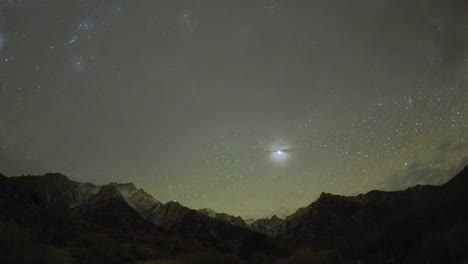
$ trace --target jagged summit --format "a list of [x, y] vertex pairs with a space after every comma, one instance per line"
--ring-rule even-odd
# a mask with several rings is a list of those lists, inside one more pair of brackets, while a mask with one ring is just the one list
[[218, 219], [229, 223], [233, 225], [234, 225], [249, 229], [251, 227], [239, 216], [234, 216], [223, 213], [218, 213], [211, 209], [207, 208], [204, 208], [197, 211], [201, 213], [212, 218]]
[[399, 191], [373, 191], [355, 196], [346, 196], [322, 193], [316, 201], [283, 219], [275, 215], [269, 218], [259, 219], [248, 225], [242, 218], [216, 212], [210, 209], [192, 210], [173, 200], [164, 204], [131, 183], [112, 183], [101, 186], [75, 182], [60, 174], [49, 174], [42, 176], [0, 177], [0, 223], [20, 223], [30, 229], [39, 237], [47, 235], [43, 243], [58, 243], [50, 241], [66, 241], [61, 246], [74, 245], [68, 242], [79, 234], [84, 233], [79, 243], [84, 243], [93, 237], [100, 241], [110, 236], [115, 243], [142, 243], [158, 250], [175, 253], [202, 250], [208, 248], [217, 252], [225, 252], [246, 258], [259, 252], [277, 256], [302, 248], [313, 249], [317, 253], [313, 259], [333, 253], [332, 260], [343, 259], [348, 261], [328, 262], [324, 263], [379, 263], [390, 258], [393, 263], [419, 263], [429, 254], [437, 253], [435, 263], [460, 263], [467, 258], [464, 241], [468, 241], [468, 212], [465, 207], [468, 202], [468, 168], [466, 168], [442, 186], [428, 186], [420, 185]]
[[134, 183], [130, 182], [126, 183], [112, 182], [109, 183], [110, 185], [114, 185], [118, 186], [122, 188], [137, 189]]
[[150, 229], [150, 223], [139, 214], [128, 204], [116, 185], [112, 184], [101, 186], [98, 193], [92, 196], [73, 209], [73, 215], [78, 218], [91, 222], [109, 226], [121, 229], [129, 229], [133, 228], [144, 229]]
[[113, 184], [108, 184], [110, 185], [105, 185], [101, 186], [98, 193], [97, 193], [95, 197], [99, 197], [102, 199], [124, 199], [123, 195], [117, 187], [117, 186]]
[[[140, 213], [148, 217], [152, 214], [153, 222], [159, 223], [163, 220], [156, 218], [177, 218], [173, 210], [178, 211], [182, 211], [188, 208], [175, 201], [170, 201], [164, 204], [159, 201], [142, 189], [138, 189], [133, 182], [123, 183], [112, 182], [106, 185], [98, 186], [88, 183], [80, 183], [70, 180], [67, 176], [60, 173], [47, 173], [41, 176], [34, 176], [30, 175], [24, 176], [8, 177], [0, 173], [0, 177], [10, 179], [15, 182], [28, 181], [35, 182], [29, 186], [24, 184], [22, 188], [30, 188], [43, 191], [38, 193], [39, 196], [44, 196], [48, 202], [53, 202], [66, 197], [65, 201], [72, 207], [79, 205], [82, 201], [99, 192], [107, 193], [116, 197], [121, 195], [130, 206], [134, 208]], [[197, 210], [200, 213], [209, 217], [222, 220], [238, 226], [249, 228], [253, 223], [260, 224], [258, 223], [289, 221], [298, 218], [311, 208], [328, 203], [343, 202], [361, 203], [365, 204], [391, 202], [384, 199], [394, 200], [402, 195], [415, 198], [438, 187], [423, 185], [417, 185], [402, 191], [385, 191], [373, 190], [365, 194], [360, 194], [356, 196], [349, 196], [337, 195], [323, 192], [316, 201], [305, 207], [299, 209], [295, 212], [284, 219], [279, 218], [275, 215], [269, 218], [250, 220], [251, 224], [247, 225], [241, 217], [236, 217], [222, 213], [218, 213], [211, 209], [205, 208]], [[446, 183], [441, 186], [444, 188], [454, 188], [468, 184], [468, 165], [463, 170]], [[161, 216], [156, 216], [154, 213], [149, 211], [160, 211]]]
[[267, 218], [259, 219], [250, 224], [251, 229], [257, 232], [265, 234], [274, 237], [278, 235], [279, 229], [278, 229], [285, 221], [286, 220], [280, 218], [275, 215], [274, 214], [271, 218]]
[[42, 176], [42, 177], [49, 178], [53, 178], [65, 180], [69, 180], [70, 179], [66, 176], [60, 173], [56, 173], [58, 172], [54, 173], [47, 173]]
[[[2, 187], [14, 190], [18, 200], [23, 196], [33, 195], [35, 201], [42, 206], [53, 206], [60, 204], [65, 207], [73, 209], [75, 215], [81, 218], [104, 223], [110, 219], [117, 217], [120, 213], [107, 210], [112, 207], [115, 210], [123, 210], [125, 216], [135, 219], [129, 222], [140, 222], [139, 226], [145, 225], [134, 213], [130, 213], [129, 207], [145, 221], [165, 229], [169, 229], [188, 221], [193, 217], [204, 219], [208, 217], [227, 224], [239, 226], [247, 229], [249, 228], [240, 217], [235, 217], [224, 214], [208, 215], [188, 208], [175, 201], [170, 201], [164, 204], [159, 201], [143, 190], [138, 188], [132, 183], [120, 183], [112, 182], [106, 185], [98, 186], [87, 183], [79, 183], [71, 180], [64, 175], [57, 173], [48, 173], [41, 176], [31, 176], [5, 177], [7, 184]], [[101, 219], [101, 215], [108, 215]], [[208, 223], [209, 219], [203, 221]]]
[[[138, 189], [134, 183], [122, 183], [112, 182], [106, 185], [98, 186], [88, 183], [80, 183], [72, 181], [65, 175], [58, 173], [48, 173], [41, 176], [29, 176], [7, 177], [0, 173], [0, 177], [9, 179], [19, 186], [23, 191], [34, 192], [41, 204], [53, 204], [57, 203], [64, 204], [71, 208], [77, 207], [92, 196], [98, 194], [101, 199], [107, 198], [112, 199], [123, 199], [128, 205], [134, 209], [146, 220], [158, 226], [169, 228], [185, 217], [192, 210], [175, 201], [170, 201], [164, 204], [153, 197], [142, 189]], [[462, 186], [468, 185], [468, 166], [441, 187], [418, 185], [403, 191], [379, 191], [375, 190], [355, 196], [345, 196], [322, 192], [317, 200], [306, 207], [300, 209], [283, 219], [275, 215], [269, 218], [250, 220], [248, 225], [242, 218], [222, 213], [218, 213], [208, 208], [198, 209], [196, 213], [234, 225], [272, 236], [281, 236], [291, 226], [300, 219], [310, 217], [311, 213], [320, 210], [336, 210], [335, 205], [339, 205], [340, 209], [353, 211], [358, 206], [385, 206], [394, 208], [399, 206], [405, 201], [403, 207], [416, 203], [421, 197], [431, 194], [435, 188], [464, 188]], [[31, 181], [31, 184], [19, 184], [24, 181]]]
[[[429, 214], [430, 209], [421, 209], [436, 206], [444, 208], [441, 204], [447, 207], [455, 208], [458, 201], [467, 201], [468, 171], [466, 166], [462, 171], [442, 186], [435, 186], [419, 185], [400, 191], [373, 191], [355, 196], [346, 196], [322, 193], [319, 198], [308, 206], [300, 209], [293, 214], [287, 217], [285, 222], [274, 229], [271, 233], [278, 237], [289, 238], [298, 237], [319, 243], [332, 238], [346, 235], [352, 237], [361, 233], [371, 232], [380, 226], [390, 224], [389, 216], [404, 214], [409, 214], [413, 211], [427, 210]], [[335, 242], [329, 241], [330, 245]]]
[[207, 208], [204, 208], [197, 210], [201, 213], [213, 218], [216, 218], [217, 213], [212, 209]]

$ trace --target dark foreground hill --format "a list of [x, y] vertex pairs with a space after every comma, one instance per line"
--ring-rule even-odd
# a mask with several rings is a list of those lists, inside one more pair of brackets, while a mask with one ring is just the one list
[[193, 210], [174, 202], [163, 204], [132, 184], [111, 184], [100, 186], [75, 182], [60, 174], [49, 174], [38, 176], [6, 177], [0, 174], [0, 263], [468, 263], [468, 167], [442, 186], [416, 186], [403, 191], [391, 192], [373, 191], [352, 198], [323, 193], [317, 201], [291, 215], [284, 220], [276, 217], [259, 220], [248, 226], [241, 218], [217, 213], [209, 209]]

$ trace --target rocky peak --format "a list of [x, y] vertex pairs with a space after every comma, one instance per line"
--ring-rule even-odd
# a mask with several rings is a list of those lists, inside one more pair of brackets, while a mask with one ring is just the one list
[[270, 219], [271, 220], [279, 220], [282, 218], [277, 217], [277, 215], [273, 215]]
[[92, 196], [73, 209], [73, 215], [83, 220], [108, 226], [115, 228], [132, 230], [130, 229], [146, 229], [151, 228], [151, 225], [133, 208], [128, 204], [124, 197], [115, 184], [110, 184], [102, 186], [99, 190], [98, 193]]
[[57, 206], [72, 207], [77, 205], [88, 198], [93, 194], [97, 193], [98, 187], [88, 183], [80, 183], [69, 180], [68, 177], [58, 173], [50, 173], [40, 176], [29, 176], [5, 177], [3, 186], [6, 192], [14, 193], [15, 198], [17, 196], [20, 202], [27, 200], [32, 201], [41, 207]]
[[146, 206], [151, 206], [155, 203], [161, 204], [160, 203], [159, 201], [158, 201], [150, 195], [143, 190], [142, 189], [138, 189], [133, 183], [126, 183], [122, 184], [118, 183], [111, 183], [111, 185], [115, 186], [123, 196], [128, 203], [133, 207], [135, 207], [142, 206], [146, 204]]
[[250, 225], [251, 230], [268, 235], [269, 236], [277, 236], [277, 233], [280, 232], [279, 228], [285, 221], [275, 215], [270, 218], [265, 218], [257, 220]]
[[216, 218], [217, 213], [213, 210], [208, 208], [202, 208], [204, 209], [200, 209], [197, 211], [207, 216], [214, 218]]
[[223, 213], [218, 213], [213, 210], [208, 208], [206, 208], [198, 210], [198, 212], [209, 217], [216, 219], [221, 220], [230, 224], [245, 228], [250, 229], [249, 225], [247, 225], [245, 221], [239, 216], [234, 216]]
[[66, 176], [62, 174], [58, 173], [47, 173], [42, 176], [45, 179], [49, 179], [61, 181], [69, 181], [69, 178]]
[[108, 184], [110, 185], [106, 185], [102, 186], [97, 194], [94, 198], [98, 197], [101, 199], [121, 199], [125, 198], [123, 196], [117, 187], [113, 184]]
[[115, 186], [121, 193], [127, 192], [132, 193], [137, 191], [138, 190], [133, 183], [121, 183], [111, 182], [109, 185]]
[[349, 197], [322, 192], [318, 199], [316, 201], [312, 203], [308, 206], [309, 208], [317, 205], [318, 204], [329, 204], [340, 203], [344, 201], [349, 201], [350, 199]]
[[163, 205], [162, 204], [161, 211], [162, 215], [164, 218], [173, 220], [181, 218], [187, 213], [188, 208], [183, 206], [179, 203], [176, 201], [170, 201]]

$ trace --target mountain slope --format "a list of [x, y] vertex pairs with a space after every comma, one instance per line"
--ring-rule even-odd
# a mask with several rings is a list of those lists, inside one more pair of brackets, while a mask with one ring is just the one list
[[72, 216], [76, 218], [108, 227], [133, 230], [140, 229], [150, 229], [154, 227], [132, 207], [128, 204], [121, 193], [115, 185], [111, 184], [100, 188], [99, 192], [72, 209]]
[[368, 263], [376, 263], [386, 258], [394, 259], [391, 263], [400, 263], [411, 262], [411, 257], [417, 258], [434, 251], [434, 246], [440, 254], [440, 261], [460, 261], [468, 256], [461, 252], [452, 252], [448, 245], [444, 245], [432, 236], [455, 236], [457, 240], [466, 241], [459, 243], [468, 247], [468, 210], [466, 206], [468, 202], [468, 166], [447, 183], [441, 186], [416, 186], [403, 191], [390, 192], [374, 191], [353, 197], [348, 197], [323, 193], [318, 200], [287, 218], [285, 223], [277, 227], [275, 231], [278, 238], [285, 239], [297, 247], [307, 246], [317, 249], [337, 249], [349, 257], [361, 259], [367, 259]]
[[[100, 186], [75, 182], [60, 174], [48, 174], [40, 176], [7, 177], [0, 175], [0, 262], [5, 263], [134, 263], [140, 261], [184, 257], [181, 263], [238, 263], [243, 259], [245, 263], [459, 263], [468, 260], [468, 167], [442, 186], [417, 186], [401, 191], [392, 192], [374, 191], [356, 196], [343, 196], [324, 193], [314, 202], [284, 219], [275, 217], [254, 221], [248, 230], [243, 219], [223, 214], [219, 214], [209, 209], [193, 210], [175, 202], [162, 203], [131, 183], [123, 184], [116, 183]], [[200, 252], [205, 252], [201, 259], [192, 259]], [[49, 255], [53, 257], [53, 261], [47, 259]]]
[[279, 218], [275, 215], [270, 218], [266, 218], [257, 220], [250, 224], [250, 227], [253, 231], [265, 234], [272, 237], [275, 237], [279, 235], [277, 232], [281, 232], [281, 227], [285, 222], [286, 221], [280, 218]]
[[[78, 183], [70, 180], [65, 176], [58, 174], [48, 174], [43, 176], [0, 177], [0, 225], [10, 223], [19, 224], [21, 229], [25, 228], [33, 236], [47, 244], [57, 240], [61, 246], [79, 238], [84, 234], [92, 232], [91, 239], [99, 239], [103, 235], [114, 241], [115, 239], [154, 248], [150, 252], [163, 250], [165, 256], [179, 252], [192, 252], [196, 250], [214, 250], [226, 253], [247, 256], [257, 251], [269, 252], [274, 255], [277, 250], [265, 236], [251, 231], [246, 228], [234, 225], [224, 220], [213, 218], [172, 201], [164, 205], [142, 190], [137, 188], [132, 184], [123, 184], [113, 183], [102, 186]], [[252, 238], [255, 243], [249, 244]], [[241, 245], [251, 245], [246, 247]]]
[[200, 209], [197, 211], [209, 217], [224, 221], [233, 225], [234, 225], [245, 228], [250, 229], [250, 227], [241, 217], [237, 216], [238, 217], [233, 216], [223, 213], [218, 213], [211, 209], [205, 208], [204, 209]]

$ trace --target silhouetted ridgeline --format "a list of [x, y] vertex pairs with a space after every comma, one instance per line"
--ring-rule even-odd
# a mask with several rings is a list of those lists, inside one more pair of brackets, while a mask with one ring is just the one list
[[163, 204], [131, 183], [125, 184], [112, 183], [104, 186], [75, 182], [60, 174], [48, 174], [41, 176], [6, 177], [0, 174], [0, 263], [468, 263], [468, 167], [442, 186], [416, 186], [403, 191], [390, 192], [376, 191], [352, 197], [341, 196], [323, 193], [318, 200], [284, 219], [275, 217], [257, 220], [249, 225], [241, 218], [215, 212], [211, 209], [193, 210], [174, 202]]

